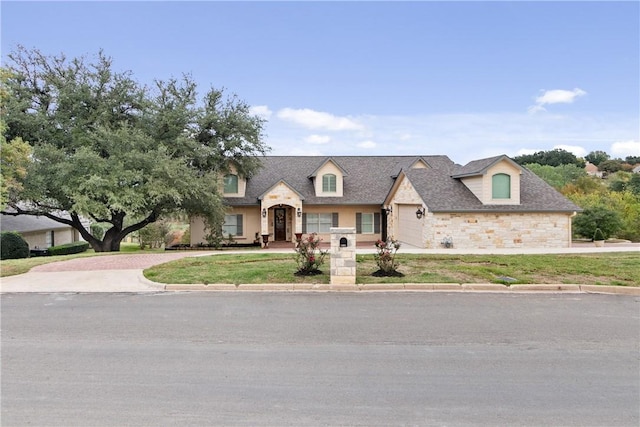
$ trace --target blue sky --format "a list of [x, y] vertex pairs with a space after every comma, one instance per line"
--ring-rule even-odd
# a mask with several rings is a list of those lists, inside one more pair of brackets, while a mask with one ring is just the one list
[[2, 58], [18, 44], [52, 54], [91, 55], [104, 48], [118, 70], [131, 70], [135, 78], [146, 84], [190, 72], [203, 93], [211, 87], [224, 87], [254, 107], [254, 112], [267, 119], [265, 140], [274, 155], [333, 155], [444, 154], [459, 163], [499, 154], [515, 155], [560, 147], [582, 156], [593, 150], [604, 150], [616, 158], [640, 154], [640, 2], [210, 2], [1, 2]]

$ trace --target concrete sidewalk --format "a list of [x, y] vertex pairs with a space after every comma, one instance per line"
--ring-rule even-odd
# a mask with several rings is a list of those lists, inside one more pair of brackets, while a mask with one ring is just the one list
[[[42, 265], [34, 268], [29, 272], [19, 275], [0, 278], [0, 293], [34, 292], [147, 292], [192, 290], [203, 291], [209, 290], [226, 291], [345, 291], [361, 292], [378, 291], [413, 291], [432, 292], [436, 291], [457, 292], [586, 292], [615, 293], [631, 295], [640, 295], [640, 288], [608, 286], [587, 286], [579, 284], [525, 285], [513, 285], [509, 287], [497, 284], [379, 284], [342, 286], [313, 284], [263, 284], [167, 285], [153, 282], [143, 277], [143, 270], [155, 265], [186, 257], [206, 256], [213, 254], [256, 253], [256, 251], [190, 251], [155, 254], [107, 255], [96, 257], [79, 258]], [[552, 254], [614, 252], [638, 252], [640, 266], [640, 244], [616, 244], [600, 248], [590, 245], [583, 245], [579, 247], [555, 249], [532, 249], [524, 250], [502, 249], [490, 250], [422, 249], [403, 246], [402, 253], [446, 254]], [[293, 253], [292, 249], [275, 249], [267, 251], [273, 253]], [[356, 253], [363, 254], [374, 253], [375, 249], [358, 249]]]

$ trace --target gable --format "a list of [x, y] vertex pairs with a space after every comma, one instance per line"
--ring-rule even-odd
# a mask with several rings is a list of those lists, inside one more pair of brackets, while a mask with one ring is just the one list
[[520, 204], [520, 191], [521, 187], [520, 176], [522, 172], [522, 168], [510, 159], [505, 156], [499, 156], [501, 157], [482, 160], [475, 162], [476, 169], [474, 170], [471, 163], [463, 168], [467, 172], [459, 173], [451, 178], [457, 178], [475, 195], [482, 204], [489, 205], [515, 205]]
[[333, 159], [329, 159], [316, 169], [310, 177], [314, 183], [315, 195], [318, 197], [343, 197], [344, 193], [344, 180], [345, 172]]

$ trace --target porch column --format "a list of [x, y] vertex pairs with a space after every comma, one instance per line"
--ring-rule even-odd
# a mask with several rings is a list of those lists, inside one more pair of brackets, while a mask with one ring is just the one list
[[261, 235], [264, 249], [268, 248], [269, 234], [269, 218], [268, 209], [262, 201], [260, 208], [261, 224]]

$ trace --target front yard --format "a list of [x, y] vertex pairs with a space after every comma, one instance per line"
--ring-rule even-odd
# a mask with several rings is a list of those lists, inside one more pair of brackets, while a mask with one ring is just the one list
[[[375, 277], [371, 274], [379, 269], [372, 255], [357, 255], [357, 283], [449, 283], [566, 284], [640, 286], [640, 254], [631, 252], [602, 254], [532, 255], [428, 255], [398, 254], [396, 258], [400, 264], [398, 270], [404, 277]], [[295, 276], [296, 266], [293, 254], [256, 253], [244, 255], [227, 255], [223, 254], [196, 258], [186, 258], [153, 267], [144, 271], [146, 278], [157, 282], [171, 284], [202, 284], [225, 283], [231, 284], [278, 283], [329, 283], [329, 257], [321, 268], [324, 274], [312, 276]]]

